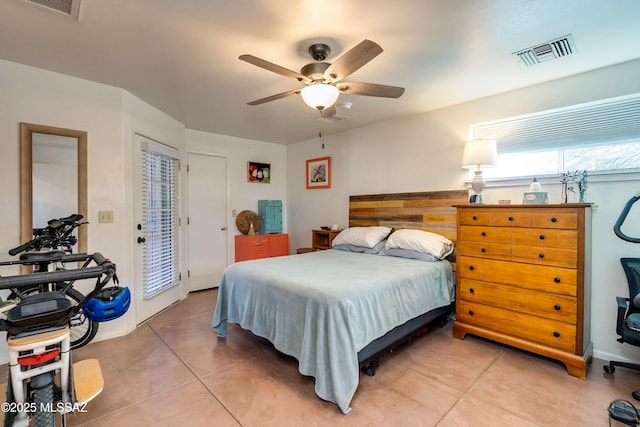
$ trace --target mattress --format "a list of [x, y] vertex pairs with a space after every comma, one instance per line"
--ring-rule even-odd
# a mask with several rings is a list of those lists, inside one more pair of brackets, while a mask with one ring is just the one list
[[394, 328], [422, 314], [439, 307], [448, 306], [454, 298], [454, 290], [451, 265], [447, 261], [429, 262], [393, 257], [331, 250], [241, 262], [228, 266], [222, 276], [212, 326], [220, 337], [226, 336], [226, 322], [235, 323], [259, 336], [270, 340], [276, 349], [297, 359], [301, 374], [315, 377], [315, 392], [322, 399], [336, 403], [344, 414], [349, 412], [351, 400], [358, 386], [359, 376], [358, 352], [368, 344]]

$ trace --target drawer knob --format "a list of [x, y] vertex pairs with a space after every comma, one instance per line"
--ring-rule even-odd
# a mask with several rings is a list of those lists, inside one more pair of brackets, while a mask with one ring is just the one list
[[540, 259], [544, 258], [544, 254], [542, 253], [541, 252], [538, 256], [540, 257], [538, 258], [542, 258]]
[[560, 333], [558, 331], [554, 331], [553, 333], [554, 337], [558, 338], [559, 336], [560, 338]]
[[477, 220], [477, 216], [474, 215], [472, 218], [472, 220], [475, 220], [473, 221]]
[[483, 231], [481, 232], [481, 236], [484, 236], [482, 237], [486, 236], [486, 232], [484, 231]]
[[481, 252], [484, 253], [486, 252], [486, 249], [485, 248], [481, 248]]
[[473, 294], [475, 292], [474, 288], [470, 288], [469, 292]]
[[474, 314], [473, 310], [469, 310], [469, 312], [468, 312], [470, 316], [473, 316]]
[[557, 311], [560, 311], [561, 310], [561, 306], [559, 304], [555, 304], [557, 305], [554, 305], [554, 309]]
[[509, 221], [513, 221], [514, 220], [513, 216], [509, 216], [508, 219]]
[[544, 235], [540, 235], [539, 238], [540, 240], [544, 240], [545, 238], [545, 236]]
[[553, 279], [555, 283], [560, 283], [561, 281], [562, 280], [558, 277], [556, 277]]
[[469, 270], [473, 271], [474, 270], [474, 266], [469, 266]]
[[552, 217], [551, 220], [551, 222], [555, 223], [556, 221], [557, 223], [557, 218], [556, 217]]

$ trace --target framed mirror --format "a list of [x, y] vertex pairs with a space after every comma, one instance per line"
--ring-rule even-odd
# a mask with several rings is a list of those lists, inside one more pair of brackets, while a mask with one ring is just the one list
[[[69, 192], [77, 194], [77, 204], [67, 203], [69, 210], [60, 211], [47, 219], [79, 213], [87, 220], [87, 132], [27, 123], [20, 123], [20, 209], [21, 213], [20, 244], [32, 240], [34, 224], [37, 228], [47, 227], [46, 220], [41, 219], [51, 213], [51, 200], [69, 200]], [[77, 253], [87, 252], [88, 231], [86, 225], [77, 229]], [[50, 159], [43, 166], [42, 158]]]

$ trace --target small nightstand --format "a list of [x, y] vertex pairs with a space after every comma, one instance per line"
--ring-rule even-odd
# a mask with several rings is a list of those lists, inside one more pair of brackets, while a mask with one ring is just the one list
[[340, 232], [339, 230], [312, 230], [312, 247], [314, 251], [319, 250], [330, 249], [332, 246], [332, 242], [334, 239]]

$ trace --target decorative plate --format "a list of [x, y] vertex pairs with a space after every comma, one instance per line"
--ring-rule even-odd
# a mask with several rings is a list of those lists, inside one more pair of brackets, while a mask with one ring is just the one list
[[258, 233], [261, 227], [261, 221], [258, 215], [254, 211], [248, 210], [243, 210], [237, 215], [236, 220], [236, 224], [240, 232], [244, 234], [249, 234], [251, 221], [253, 223], [253, 228], [255, 233]]

